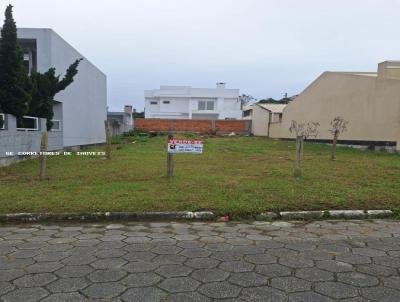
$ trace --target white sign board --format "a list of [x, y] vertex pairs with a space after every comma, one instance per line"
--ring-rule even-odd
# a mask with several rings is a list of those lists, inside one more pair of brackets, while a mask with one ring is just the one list
[[168, 140], [168, 147], [167, 152], [170, 153], [187, 153], [198, 154], [202, 154], [203, 150], [203, 141], [199, 140], [179, 140], [172, 139]]

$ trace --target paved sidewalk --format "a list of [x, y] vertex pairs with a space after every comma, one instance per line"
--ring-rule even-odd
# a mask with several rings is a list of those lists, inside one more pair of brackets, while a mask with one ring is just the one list
[[299, 302], [350, 301], [354, 302], [371, 301], [400, 301], [400, 222], [385, 220], [369, 221], [327, 221], [308, 223], [268, 222], [244, 223], [162, 223], [98, 224], [0, 226], [0, 301], [140, 301], [282, 301]]

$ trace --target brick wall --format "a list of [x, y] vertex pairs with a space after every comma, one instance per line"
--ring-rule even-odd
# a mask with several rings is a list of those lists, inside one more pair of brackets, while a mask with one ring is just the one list
[[135, 120], [135, 128], [145, 131], [153, 131], [166, 132], [170, 131], [181, 132], [189, 132], [209, 134], [215, 132], [218, 134], [225, 134], [233, 132], [237, 134], [250, 134], [251, 130], [251, 121], [249, 120], [197, 120], [169, 119], [146, 119], [140, 118]]

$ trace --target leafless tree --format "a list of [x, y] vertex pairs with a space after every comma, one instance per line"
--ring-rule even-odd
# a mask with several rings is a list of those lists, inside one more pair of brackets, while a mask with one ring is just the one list
[[342, 117], [338, 116], [331, 121], [330, 126], [331, 124], [331, 128], [329, 131], [332, 133], [333, 137], [332, 149], [331, 158], [332, 160], [336, 160], [336, 150], [338, 138], [340, 134], [347, 130], [347, 127], [348, 121], [344, 120]]
[[311, 137], [316, 137], [318, 134], [318, 129], [320, 125], [318, 122], [299, 123], [293, 120], [292, 121], [290, 128], [289, 127], [290, 132], [296, 134], [296, 157], [294, 171], [294, 177], [298, 178], [302, 176], [301, 166], [301, 162], [303, 158], [303, 153], [304, 139]]

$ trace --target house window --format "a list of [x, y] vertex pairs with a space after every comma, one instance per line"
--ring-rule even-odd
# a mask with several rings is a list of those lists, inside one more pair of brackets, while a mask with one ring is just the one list
[[208, 110], [214, 110], [214, 101], [199, 101], [198, 104], [198, 109], [199, 111]]
[[157, 105], [159, 103], [156, 101], [151, 101], [150, 104], [153, 105]]
[[17, 119], [17, 130], [34, 131], [40, 130], [39, 129], [39, 119], [36, 117], [25, 116], [21, 119]]
[[61, 131], [61, 121], [59, 120], [52, 120], [53, 124], [51, 130], [52, 131]]
[[2, 113], [0, 113], [0, 130], [4, 130], [5, 128], [5, 115]]
[[163, 104], [170, 104], [170, 101], [166, 100], [165, 101], [164, 99]]

